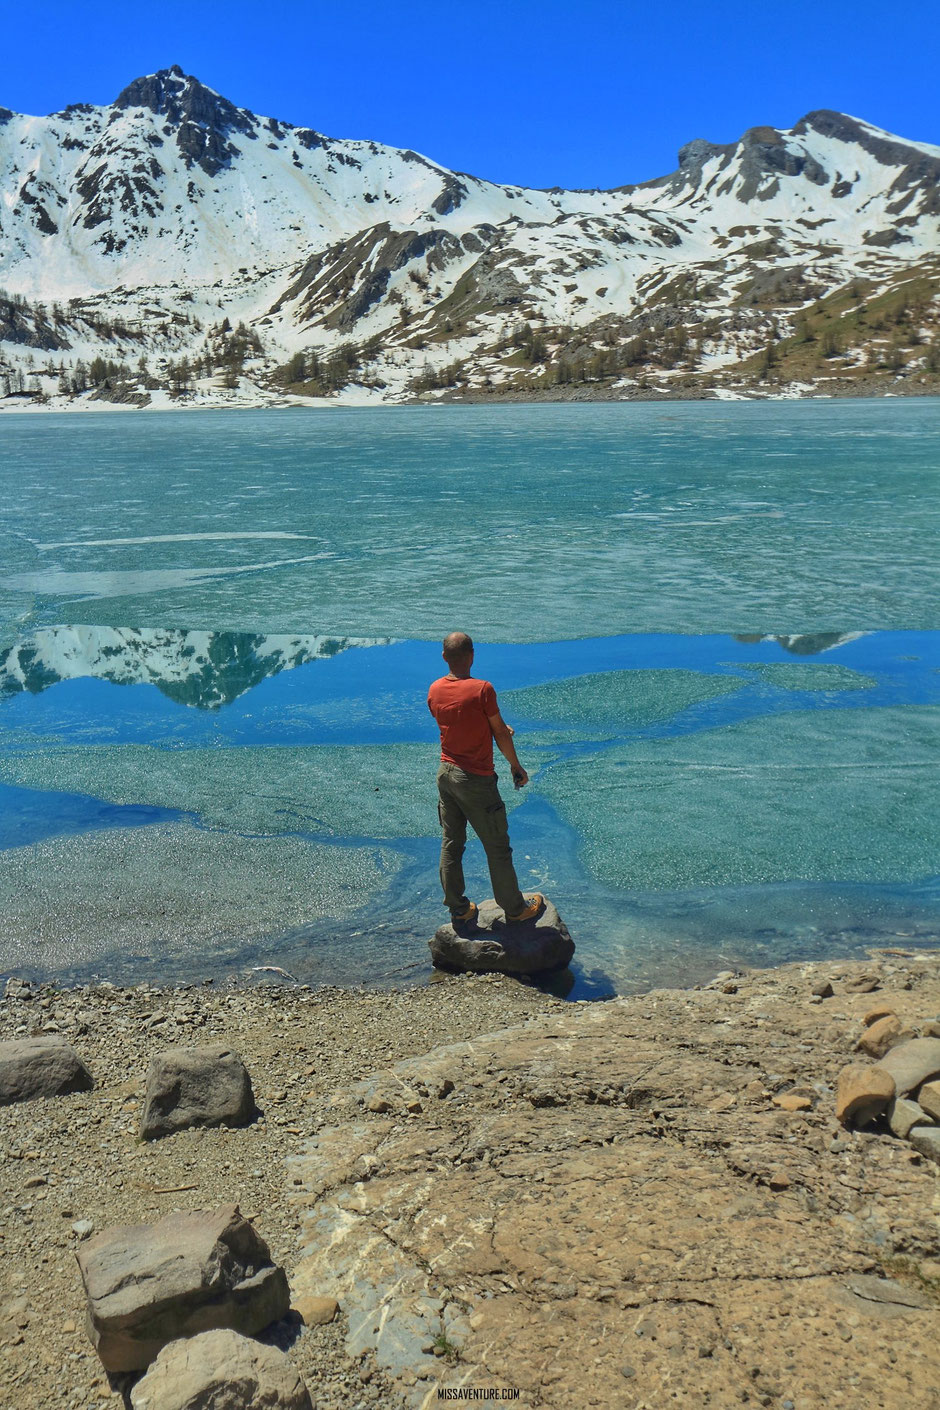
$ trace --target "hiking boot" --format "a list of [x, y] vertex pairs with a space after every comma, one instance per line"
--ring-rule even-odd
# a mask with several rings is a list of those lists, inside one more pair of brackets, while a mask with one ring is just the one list
[[464, 927], [475, 925], [479, 912], [478, 906], [470, 901], [465, 911], [458, 913], [452, 913], [452, 923], [455, 928], [459, 926]]
[[545, 903], [543, 895], [536, 893], [530, 897], [523, 898], [528, 901], [527, 906], [519, 913], [511, 916], [507, 914], [506, 919], [508, 923], [516, 924], [535, 919], [542, 911]]

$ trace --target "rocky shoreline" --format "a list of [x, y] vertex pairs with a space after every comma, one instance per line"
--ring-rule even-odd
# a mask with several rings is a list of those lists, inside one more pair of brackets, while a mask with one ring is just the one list
[[341, 396], [307, 397], [259, 388], [237, 395], [185, 395], [155, 403], [108, 396], [51, 399], [41, 403], [27, 397], [0, 397], [0, 412], [47, 414], [67, 412], [109, 413], [220, 410], [313, 410], [386, 406], [468, 405], [646, 402], [725, 402], [927, 398], [940, 396], [940, 381], [935, 378], [910, 379], [874, 377], [834, 377], [812, 383], [770, 385], [756, 382], [619, 387], [577, 382], [540, 388], [468, 388], [431, 394], [407, 394], [385, 400], [364, 389], [350, 388]]
[[[0, 1005], [0, 1041], [42, 1034], [67, 1038], [93, 1073], [95, 1090], [0, 1108], [3, 1269], [1, 1410], [119, 1406], [121, 1385], [110, 1385], [87, 1338], [75, 1251], [93, 1231], [237, 1203], [287, 1271], [295, 1306], [340, 1304], [334, 1320], [307, 1326], [295, 1312], [264, 1338], [285, 1349], [321, 1409], [433, 1403], [437, 1387], [515, 1388], [527, 1405], [778, 1405], [784, 1410], [896, 1405], [935, 1410], [940, 1273], [936, 1165], [879, 1122], [864, 1130], [843, 1129], [834, 1116], [838, 1073], [854, 1060], [875, 1000], [898, 1017], [899, 1032], [928, 1032], [940, 1013], [940, 952], [879, 951], [867, 961], [800, 964], [721, 977], [701, 990], [662, 990], [602, 1004], [566, 1003], [505, 975], [450, 975], [408, 992], [359, 992], [274, 986], [220, 993], [211, 988], [12, 988]], [[138, 1134], [148, 1063], [170, 1046], [223, 1044], [239, 1053], [249, 1071], [261, 1117], [245, 1127], [187, 1130], [144, 1144]]]

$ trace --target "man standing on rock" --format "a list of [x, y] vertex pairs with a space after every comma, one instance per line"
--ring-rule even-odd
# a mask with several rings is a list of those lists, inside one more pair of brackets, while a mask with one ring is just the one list
[[512, 861], [505, 805], [499, 794], [493, 762], [493, 739], [509, 763], [516, 788], [524, 787], [529, 779], [517, 756], [511, 730], [500, 715], [495, 691], [491, 683], [470, 677], [475, 651], [469, 635], [455, 630], [443, 640], [443, 657], [449, 668], [448, 674], [431, 683], [427, 704], [439, 727], [441, 738], [441, 762], [437, 777], [439, 797], [438, 809], [442, 832], [440, 875], [446, 903], [455, 926], [472, 926], [479, 908], [467, 898], [462, 864], [468, 821], [480, 839], [486, 852], [494, 897], [510, 924], [535, 919], [545, 904], [541, 894], [523, 897]]

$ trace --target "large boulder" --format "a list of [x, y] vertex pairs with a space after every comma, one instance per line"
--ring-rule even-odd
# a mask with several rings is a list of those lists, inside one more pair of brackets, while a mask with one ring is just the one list
[[216, 1210], [172, 1214], [154, 1224], [110, 1228], [89, 1240], [76, 1252], [88, 1302], [88, 1333], [107, 1371], [131, 1371], [146, 1368], [169, 1341], [222, 1327], [252, 1336], [288, 1313], [290, 1300], [285, 1271], [272, 1263], [268, 1247], [235, 1205]]
[[429, 943], [433, 963], [440, 968], [478, 972], [493, 971], [516, 974], [530, 974], [565, 968], [573, 957], [575, 946], [555, 906], [547, 899], [540, 915], [534, 920], [518, 924], [507, 923], [503, 910], [493, 900], [487, 900], [480, 907], [476, 927], [457, 930], [451, 923], [440, 927]]
[[277, 1348], [266, 1346], [229, 1330], [216, 1330], [168, 1343], [130, 1393], [131, 1410], [249, 1410], [313, 1410], [308, 1390], [286, 1355]]
[[172, 1047], [153, 1059], [149, 1069], [140, 1132], [143, 1139], [151, 1139], [191, 1127], [243, 1126], [253, 1119], [256, 1109], [249, 1075], [240, 1058], [229, 1048], [223, 1046]]
[[94, 1086], [91, 1074], [73, 1048], [62, 1038], [50, 1036], [0, 1042], [0, 1105], [89, 1090]]
[[898, 1096], [903, 1096], [930, 1079], [940, 1074], [940, 1037], [920, 1037], [903, 1042], [892, 1048], [880, 1060], [878, 1066], [893, 1078]]
[[854, 1063], [846, 1066], [839, 1072], [836, 1099], [836, 1117], [844, 1125], [863, 1126], [880, 1116], [896, 1096], [895, 1079], [880, 1066]]

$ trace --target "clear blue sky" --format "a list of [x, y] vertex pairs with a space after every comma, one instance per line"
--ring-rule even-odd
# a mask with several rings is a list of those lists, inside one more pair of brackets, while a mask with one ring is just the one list
[[14, 3], [4, 0], [0, 12], [0, 105], [38, 115], [77, 101], [109, 103], [130, 79], [176, 62], [237, 104], [339, 137], [367, 137], [423, 152], [447, 166], [499, 181], [538, 186], [611, 186], [648, 179], [675, 169], [677, 147], [694, 137], [729, 142], [753, 125], [789, 126], [812, 108], [837, 108], [911, 138], [940, 144], [940, 108], [936, 102], [940, 7], [935, 1], [795, 0], [776, 6], [757, 0], [564, 0], [404, 0], [292, 0], [275, 4], [252, 0], [182, 0]]

